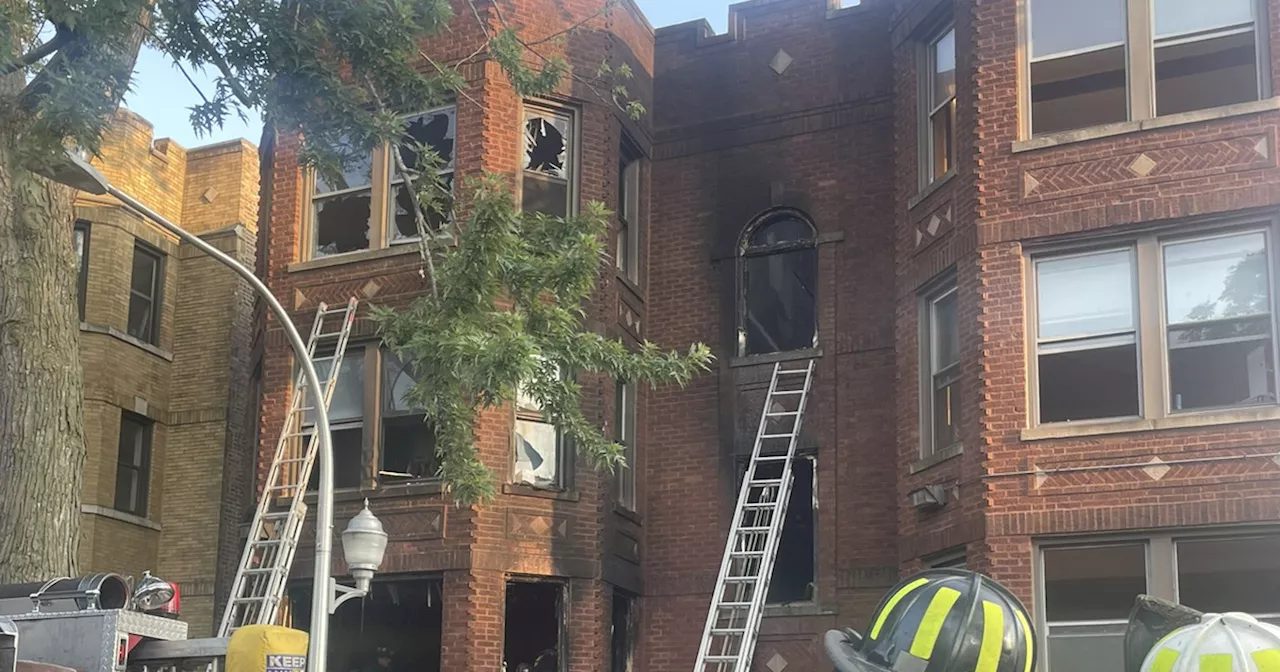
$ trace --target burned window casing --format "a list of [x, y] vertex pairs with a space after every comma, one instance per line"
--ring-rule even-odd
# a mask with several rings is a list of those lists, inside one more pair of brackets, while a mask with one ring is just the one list
[[316, 172], [312, 194], [312, 257], [321, 257], [367, 249], [370, 247], [370, 227], [372, 216], [373, 155], [369, 152], [358, 152], [348, 145], [340, 145], [334, 149], [341, 160], [340, 174], [328, 178]]
[[611, 645], [610, 660], [610, 672], [633, 672], [637, 630], [636, 598], [615, 588], [612, 597], [610, 632]]
[[383, 402], [382, 417], [382, 440], [380, 481], [386, 483], [408, 480], [432, 479], [438, 475], [439, 462], [436, 453], [435, 431], [424, 419], [424, 411], [411, 400], [410, 392], [416, 383], [411, 369], [392, 353], [385, 352], [382, 367], [384, 378], [381, 397]]
[[[332, 617], [328, 649], [331, 670], [379, 670], [378, 654], [389, 656], [388, 672], [442, 672], [444, 581], [435, 577], [378, 577], [374, 579], [368, 596], [347, 608], [338, 609]], [[284, 623], [290, 627], [307, 630], [310, 624], [311, 584], [301, 581], [288, 586]]]
[[560, 649], [563, 640], [565, 611], [565, 588], [563, 584], [549, 582], [507, 581], [506, 588], [504, 623], [503, 668], [509, 672], [562, 672]]
[[573, 213], [572, 203], [576, 168], [574, 164], [574, 118], [572, 112], [528, 105], [524, 119], [522, 187], [521, 201], [523, 211], [566, 217]]
[[[766, 604], [786, 604], [816, 600], [816, 516], [817, 508], [816, 487], [816, 457], [812, 454], [799, 454], [792, 461], [793, 482], [766, 600]], [[782, 475], [782, 462], [761, 462], [756, 469], [757, 477], [763, 479], [779, 479]], [[749, 467], [749, 455], [739, 456], [737, 467], [737, 487], [741, 488], [741, 483]], [[768, 525], [767, 516], [757, 510], [747, 516], [758, 516], [759, 520], [745, 520], [746, 525]], [[759, 571], [746, 566], [742, 571]]]
[[757, 224], [749, 228], [742, 244], [740, 258], [739, 354], [743, 356], [808, 349], [816, 346], [816, 297], [817, 251], [813, 226], [796, 212], [784, 211], [766, 216]]
[[[435, 172], [445, 193], [439, 206], [440, 211], [424, 206], [425, 219], [430, 231], [438, 231], [450, 221], [454, 188], [456, 129], [456, 108], [448, 107], [409, 117], [406, 123], [406, 133], [400, 151], [402, 159], [411, 177], [418, 177], [426, 168], [417, 150], [418, 145], [430, 147], [439, 159]], [[390, 223], [388, 239], [391, 244], [409, 242], [419, 239], [416, 218], [413, 213], [411, 198], [398, 173], [393, 171], [391, 186], [394, 208]]]

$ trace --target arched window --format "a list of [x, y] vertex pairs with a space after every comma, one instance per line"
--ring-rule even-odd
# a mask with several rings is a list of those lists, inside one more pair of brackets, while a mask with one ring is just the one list
[[805, 349], [816, 346], [816, 304], [815, 299], [817, 259], [814, 227], [804, 215], [795, 210], [774, 210], [763, 215], [746, 228], [740, 246], [740, 304], [738, 314], [739, 355], [749, 355]]

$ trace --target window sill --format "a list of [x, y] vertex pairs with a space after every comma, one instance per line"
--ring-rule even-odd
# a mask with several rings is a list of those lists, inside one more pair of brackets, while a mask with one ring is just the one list
[[156, 531], [162, 531], [161, 525], [149, 519], [139, 516], [127, 513], [111, 508], [88, 504], [84, 504], [80, 506], [82, 513], [108, 518], [140, 527]]
[[796, 602], [798, 603], [786, 604], [764, 605], [763, 617], [793, 617], [816, 616], [836, 616], [838, 611], [814, 602]]
[[619, 516], [637, 525], [643, 525], [643, 518], [635, 511], [615, 501], [612, 508], [614, 513]]
[[1103, 435], [1235, 424], [1280, 420], [1280, 407], [1270, 406], [1261, 408], [1241, 409], [1224, 411], [1219, 410], [1196, 413], [1182, 413], [1156, 419], [1132, 419], [1093, 421], [1083, 421], [1079, 423], [1063, 423], [1023, 429], [1020, 438], [1024, 441], [1096, 436]]
[[952, 168], [925, 187], [915, 196], [909, 199], [907, 206], [908, 210], [912, 210], [921, 203], [948, 183], [956, 174], [956, 170]]
[[79, 331], [106, 335], [141, 349], [170, 362], [174, 361], [172, 353], [157, 346], [143, 341], [109, 326], [92, 324], [81, 322]]
[[730, 358], [729, 367], [742, 367], [790, 361], [814, 359], [822, 357], [822, 351], [819, 347], [801, 350], [734, 357]]
[[292, 273], [362, 262], [373, 260], [419, 253], [418, 245], [408, 244], [398, 244], [390, 247], [372, 250], [364, 250], [332, 255], [310, 260], [291, 263], [287, 268], [287, 272]]
[[615, 268], [617, 280], [626, 287], [638, 298], [643, 302], [644, 300], [644, 295], [638, 283], [638, 280], [633, 280], [627, 276], [625, 272], [620, 269]]
[[572, 502], [576, 502], [580, 499], [578, 492], [569, 490], [547, 490], [524, 484], [516, 483], [508, 483], [502, 485], [502, 494], [521, 496]]
[[941, 450], [935, 452], [929, 456], [912, 463], [909, 467], [909, 473], [913, 475], [950, 460], [963, 454], [963, 445], [960, 443], [956, 443]]
[[1042, 149], [1144, 131], [1215, 120], [1269, 111], [1280, 110], [1280, 96], [1261, 100], [1163, 116], [1145, 120], [1119, 122], [1065, 132], [1053, 133], [1012, 142], [1012, 152], [1017, 153]]

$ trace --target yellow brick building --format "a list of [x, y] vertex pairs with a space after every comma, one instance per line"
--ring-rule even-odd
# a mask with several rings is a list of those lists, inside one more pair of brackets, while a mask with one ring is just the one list
[[[82, 572], [112, 571], [137, 577], [146, 570], [180, 585], [183, 618], [190, 623], [192, 637], [211, 633], [216, 620], [214, 595], [224, 595], [238, 556], [237, 524], [249, 504], [257, 412], [248, 407], [251, 399], [254, 299], [250, 288], [225, 267], [125, 209], [115, 199], [82, 194], [77, 202], [76, 245], [80, 257], [81, 357], [84, 373], [86, 457], [80, 559]], [[257, 223], [259, 166], [257, 148], [242, 139], [187, 150], [168, 139], [153, 140], [152, 125], [133, 113], [121, 109], [107, 133], [95, 165], [117, 186], [184, 228], [246, 264], [254, 264]]]

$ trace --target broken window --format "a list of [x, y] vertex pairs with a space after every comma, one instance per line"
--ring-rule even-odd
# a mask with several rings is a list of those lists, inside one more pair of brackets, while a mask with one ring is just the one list
[[85, 301], [87, 289], [88, 261], [89, 231], [90, 227], [89, 222], [82, 220], [76, 220], [73, 231], [74, 243], [77, 258], [78, 278], [78, 293], [77, 300], [79, 320], [83, 322], [85, 318]]
[[817, 263], [817, 254], [813, 226], [797, 214], [784, 211], [766, 216], [760, 223], [750, 228], [741, 251], [741, 308], [739, 312], [739, 351], [742, 356], [813, 348], [816, 344], [816, 311], [815, 294]]
[[[364, 473], [363, 431], [364, 425], [364, 347], [348, 347], [344, 354], [328, 409], [334, 464], [334, 487], [339, 488], [357, 488], [362, 485]], [[332, 364], [331, 353], [317, 354], [313, 365], [322, 384], [328, 379]], [[308, 491], [318, 490], [319, 465], [313, 465]], [[305, 412], [303, 418], [304, 428], [314, 427], [314, 412]]]
[[1058, 548], [1045, 548], [1042, 555], [1048, 661], [1050, 672], [1088, 672], [1117, 669], [1118, 662], [1124, 659], [1123, 647], [1128, 615], [1136, 596], [1147, 592], [1147, 555], [1145, 542], [1120, 545]]
[[126, 412], [121, 414], [114, 507], [116, 510], [146, 518], [148, 506], [153, 423], [145, 417]]
[[1155, 0], [1152, 9], [1154, 16], [1155, 87], [1157, 114], [1164, 115], [1257, 100], [1259, 96], [1258, 60], [1255, 22], [1256, 0]]
[[358, 151], [348, 145], [335, 148], [342, 164], [338, 175], [327, 178], [316, 171], [312, 193], [312, 229], [313, 257], [321, 257], [370, 248], [370, 231], [372, 199], [373, 157], [371, 153]]
[[151, 344], [158, 344], [163, 266], [161, 253], [136, 241], [133, 253], [129, 308], [127, 323], [127, 333], [138, 340]]
[[1139, 375], [1135, 297], [1134, 253], [1132, 247], [1118, 250], [1041, 259], [1035, 262], [1039, 419], [1043, 423], [1134, 416], [1139, 414]]
[[639, 201], [640, 153], [624, 134], [620, 151], [620, 159], [618, 179], [618, 201], [616, 214], [619, 225], [616, 256], [617, 267], [627, 279], [634, 283], [639, 283], [638, 267], [639, 263]]
[[1267, 241], [1264, 231], [1249, 232], [1166, 244], [1164, 250], [1165, 313], [1168, 325], [1168, 368], [1172, 412], [1276, 402], [1276, 379]]
[[927, 298], [924, 330], [927, 346], [926, 367], [928, 386], [922, 399], [925, 411], [926, 433], [923, 453], [927, 456], [960, 442], [960, 361], [956, 287], [953, 281], [945, 287]]
[[[455, 163], [454, 159], [456, 138], [456, 107], [447, 107], [411, 117], [406, 121], [406, 133], [400, 150], [402, 159], [411, 177], [417, 177], [426, 167], [416, 148], [420, 144], [431, 148], [439, 159], [435, 171], [447, 195], [439, 205], [440, 212], [425, 206], [423, 213], [430, 231], [438, 231], [449, 221], [451, 212]], [[419, 236], [416, 219], [413, 213], [411, 197], [393, 166], [391, 186], [395, 206], [389, 233], [389, 242], [395, 244], [416, 240]]]
[[637, 448], [636, 425], [637, 410], [636, 387], [633, 383], [620, 381], [616, 384], [615, 403], [615, 440], [624, 447], [625, 464], [618, 466], [616, 470], [618, 503], [628, 510], [635, 511], [637, 507], [636, 490]]
[[1128, 99], [1126, 81], [1126, 0], [1029, 0], [1031, 120], [1033, 134], [1058, 132], [1128, 119]]
[[[560, 489], [564, 486], [562, 470], [564, 465], [563, 451], [564, 438], [556, 425], [552, 424], [544, 414], [542, 403], [522, 384], [517, 395], [514, 438], [515, 448], [513, 478], [515, 482], [548, 489]], [[557, 367], [558, 375], [563, 375], [562, 371]]]
[[611, 672], [633, 672], [635, 644], [637, 628], [636, 598], [615, 588], [612, 595], [611, 638]]
[[411, 369], [392, 353], [384, 351], [382, 368], [384, 377], [382, 392], [383, 408], [382, 427], [383, 427], [380, 476], [387, 477], [393, 482], [405, 479], [428, 479], [436, 477], [439, 464], [436, 455], [434, 430], [424, 418], [424, 411], [410, 400], [410, 392], [416, 384]]
[[550, 582], [507, 581], [504, 626], [503, 667], [508, 672], [560, 672], [562, 668], [560, 658], [564, 612], [564, 585]]
[[[1135, 120], [1258, 100], [1262, 90], [1259, 62], [1265, 31], [1259, 32], [1257, 0], [1073, 0], [1029, 0], [1029, 28], [1031, 134], [1058, 132], [1131, 119]], [[1129, 34], [1148, 34], [1141, 44], [1127, 44]]]
[[573, 183], [575, 168], [573, 164], [573, 115], [565, 110], [556, 110], [526, 104], [523, 146], [525, 160], [522, 174], [522, 208], [524, 212], [536, 212], [565, 218], [572, 213]]
[[[793, 483], [766, 600], [767, 604], [784, 604], [816, 600], [816, 458], [812, 455], [797, 455], [792, 461]], [[783, 469], [782, 462], [760, 462], [756, 468], [756, 479], [781, 479]], [[744, 524], [750, 526], [768, 526], [770, 511], [755, 509], [744, 513]], [[749, 454], [739, 458], [738, 473], [738, 487], [749, 469]], [[759, 570], [749, 566], [737, 569], [748, 572]], [[777, 496], [771, 490], [762, 497], [772, 498]], [[772, 501], [772, 499], [759, 499], [755, 503]]]
[[927, 50], [927, 126], [928, 130], [927, 159], [928, 172], [926, 182], [930, 183], [947, 173], [953, 166], [956, 100], [956, 67], [955, 28], [951, 27], [929, 42]]
[[[368, 597], [337, 609], [331, 619], [328, 642], [329, 669], [345, 671], [365, 670], [371, 672], [380, 669], [378, 657], [386, 658], [388, 671], [425, 672], [440, 672], [443, 635], [443, 582], [440, 578], [402, 577], [391, 578], [380, 575], [373, 579]], [[296, 582], [287, 589], [288, 626], [307, 631], [310, 623], [311, 582]]]

